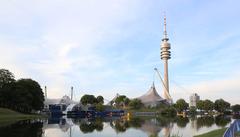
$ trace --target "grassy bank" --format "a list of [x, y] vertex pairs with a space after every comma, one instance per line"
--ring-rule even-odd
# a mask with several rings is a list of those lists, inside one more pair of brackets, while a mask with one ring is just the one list
[[223, 129], [219, 129], [208, 132], [200, 135], [194, 136], [195, 137], [219, 137], [223, 136], [224, 133], [227, 128], [221, 128]]
[[0, 124], [1, 126], [10, 124], [20, 120], [34, 119], [39, 118], [44, 118], [44, 116], [42, 115], [24, 114], [8, 109], [4, 108], [0, 108]]

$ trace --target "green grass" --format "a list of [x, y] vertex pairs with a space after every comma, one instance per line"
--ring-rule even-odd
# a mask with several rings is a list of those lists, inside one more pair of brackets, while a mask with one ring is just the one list
[[44, 116], [43, 115], [29, 114], [24, 114], [8, 109], [4, 108], [0, 108], [0, 125], [3, 126], [8, 125], [15, 122], [20, 120], [35, 119], [40, 118], [44, 118]]
[[221, 128], [223, 129], [219, 129], [208, 132], [203, 134], [194, 136], [195, 137], [222, 137], [224, 133], [227, 128]]

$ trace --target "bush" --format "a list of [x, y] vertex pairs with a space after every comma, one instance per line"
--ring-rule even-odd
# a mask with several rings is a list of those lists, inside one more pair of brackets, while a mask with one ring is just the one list
[[135, 109], [140, 109], [143, 105], [141, 101], [142, 100], [136, 99], [132, 99], [134, 100], [131, 100], [129, 104], [130, 108]]
[[173, 107], [166, 107], [168, 108], [164, 108], [161, 112], [161, 115], [168, 117], [175, 117], [177, 114], [177, 112], [175, 108]]

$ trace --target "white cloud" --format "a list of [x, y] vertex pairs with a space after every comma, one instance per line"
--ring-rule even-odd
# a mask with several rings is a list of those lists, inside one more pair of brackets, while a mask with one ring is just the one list
[[221, 98], [233, 104], [235, 104], [239, 103], [239, 99], [237, 97], [239, 96], [240, 84], [239, 86], [240, 80], [239, 75], [237, 72], [234, 76], [224, 77], [221, 78], [223, 79], [213, 80], [207, 80], [203, 82], [199, 82], [191, 85], [186, 85], [182, 86], [180, 85], [176, 85], [174, 82], [172, 85], [171, 94], [174, 99], [184, 98], [188, 103], [189, 101], [189, 97], [192, 93], [196, 93], [200, 95], [201, 99], [209, 99], [213, 101], [214, 101]]

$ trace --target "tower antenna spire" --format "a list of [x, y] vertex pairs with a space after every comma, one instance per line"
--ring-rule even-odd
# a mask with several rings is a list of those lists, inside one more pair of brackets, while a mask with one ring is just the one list
[[163, 40], [168, 40], [167, 31], [166, 25], [167, 27], [166, 18], [166, 12], [164, 12], [164, 32], [163, 36], [164, 34]]

